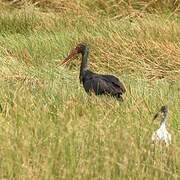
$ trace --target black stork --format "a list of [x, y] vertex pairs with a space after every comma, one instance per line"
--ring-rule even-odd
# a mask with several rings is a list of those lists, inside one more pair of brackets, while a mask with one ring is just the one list
[[105, 94], [110, 95], [117, 98], [123, 101], [122, 94], [126, 92], [126, 89], [122, 82], [116, 77], [113, 75], [108, 75], [98, 74], [93, 72], [88, 69], [88, 63], [87, 65], [88, 59], [88, 57], [89, 49], [87, 45], [83, 43], [80, 43], [71, 51], [67, 58], [65, 58], [61, 65], [68, 62], [69, 61], [75, 57], [80, 53], [82, 55], [82, 59], [80, 69], [80, 76], [79, 74], [80, 83], [83, 83], [83, 86], [85, 90], [87, 93], [94, 92], [96, 96], [97, 95], [100, 95]]

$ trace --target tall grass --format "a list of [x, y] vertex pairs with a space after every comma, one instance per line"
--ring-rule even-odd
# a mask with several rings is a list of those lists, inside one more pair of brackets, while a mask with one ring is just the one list
[[[12, 1], [17, 4], [6, 4], [3, 0], [0, 19], [0, 102], [2, 109], [0, 116], [0, 179], [7, 179], [179, 179], [180, 149], [180, 137], [178, 121], [180, 117], [179, 109], [180, 103], [180, 17], [178, 13], [178, 0], [171, 7], [172, 1], [167, 1], [166, 7], [160, 4], [154, 8], [153, 3], [160, 3], [155, 1], [150, 4], [146, 1], [133, 1], [128, 3], [123, 0], [121, 5], [114, 1], [86, 1], [33, 1], [34, 4], [28, 3], [23, 4], [22, 1]], [[91, 69], [97, 72], [114, 74], [124, 81], [127, 89], [123, 104], [112, 97], [105, 96], [99, 97], [86, 95], [78, 80], [80, 59], [78, 58], [68, 65], [61, 67], [56, 62], [62, 60], [75, 45], [82, 41], [87, 42], [90, 46], [89, 64]], [[167, 148], [163, 146], [154, 146], [151, 141], [152, 132], [160, 125], [158, 121], [152, 123], [152, 118], [155, 112], [164, 104], [168, 104], [169, 110], [168, 128], [173, 138], [172, 144]], [[148, 5], [147, 9], [142, 10], [144, 6]], [[123, 9], [121, 13], [116, 8]], [[108, 4], [112, 4], [115, 10]], [[163, 7], [160, 12], [159, 7]], [[122, 13], [126, 11], [131, 13]], [[149, 7], [153, 8], [152, 12]], [[60, 2], [61, 6], [57, 6]]]

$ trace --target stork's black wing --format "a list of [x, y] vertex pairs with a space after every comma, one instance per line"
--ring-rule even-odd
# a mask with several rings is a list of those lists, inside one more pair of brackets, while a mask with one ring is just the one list
[[120, 93], [125, 93], [126, 91], [126, 89], [123, 83], [116, 77], [112, 75], [101, 75], [103, 79], [103, 80], [108, 81], [108, 82], [113, 84], [115, 88], [120, 89], [118, 90], [122, 92]]
[[[95, 91], [93, 92], [97, 95], [104, 94], [111, 94], [113, 96], [120, 97], [120, 95], [124, 92], [124, 88], [122, 91], [121, 86], [121, 85], [113, 75], [114, 79], [112, 80], [111, 81], [111, 77], [106, 77], [102, 75], [94, 74], [85, 81], [84, 81], [83, 85], [85, 89], [86, 92]], [[112, 81], [114, 80], [114, 82]]]

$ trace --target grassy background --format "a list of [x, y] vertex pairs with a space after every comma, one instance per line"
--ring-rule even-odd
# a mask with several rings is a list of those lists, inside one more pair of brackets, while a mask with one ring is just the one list
[[[0, 102], [2, 109], [0, 116], [0, 179], [7, 179], [180, 179], [179, 169], [180, 165], [180, 129], [178, 121], [180, 116], [180, 26], [179, 1], [147, 1], [143, 0], [129, 1], [84, 1], [56, 0], [24, 1], [20, 0], [12, 1], [0, 1]], [[80, 42], [87, 42], [90, 46], [90, 68], [96, 72], [113, 74], [119, 77], [126, 84], [127, 90], [125, 101], [121, 103], [111, 97], [101, 96], [103, 97], [87, 96], [79, 82], [79, 59], [61, 68], [56, 62], [62, 60], [75, 45]], [[152, 123], [152, 118], [155, 112], [164, 104], [169, 104], [169, 115], [168, 128], [173, 137], [172, 145], [167, 148], [160, 146], [154, 147], [151, 141], [151, 136], [154, 130], [159, 127], [159, 122]]]

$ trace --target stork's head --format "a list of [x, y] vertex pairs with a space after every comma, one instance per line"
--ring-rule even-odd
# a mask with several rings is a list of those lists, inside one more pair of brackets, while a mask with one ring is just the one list
[[81, 53], [84, 54], [88, 49], [88, 45], [84, 43], [81, 43], [77, 45], [75, 49], [77, 50], [77, 53]]
[[156, 113], [153, 119], [154, 120], [160, 115], [158, 114], [162, 114], [164, 117], [168, 112], [168, 107], [169, 106], [165, 105], [163, 106], [162, 106], [160, 110]]
[[76, 56], [77, 58], [77, 56], [80, 52], [83, 56], [88, 50], [88, 45], [84, 43], [80, 43], [73, 49], [72, 49], [68, 56], [67, 56], [61, 64], [61, 65], [69, 61], [74, 59]]
[[166, 104], [165, 106], [162, 106], [160, 110], [161, 113], [167, 113], [168, 112], [168, 108]]

